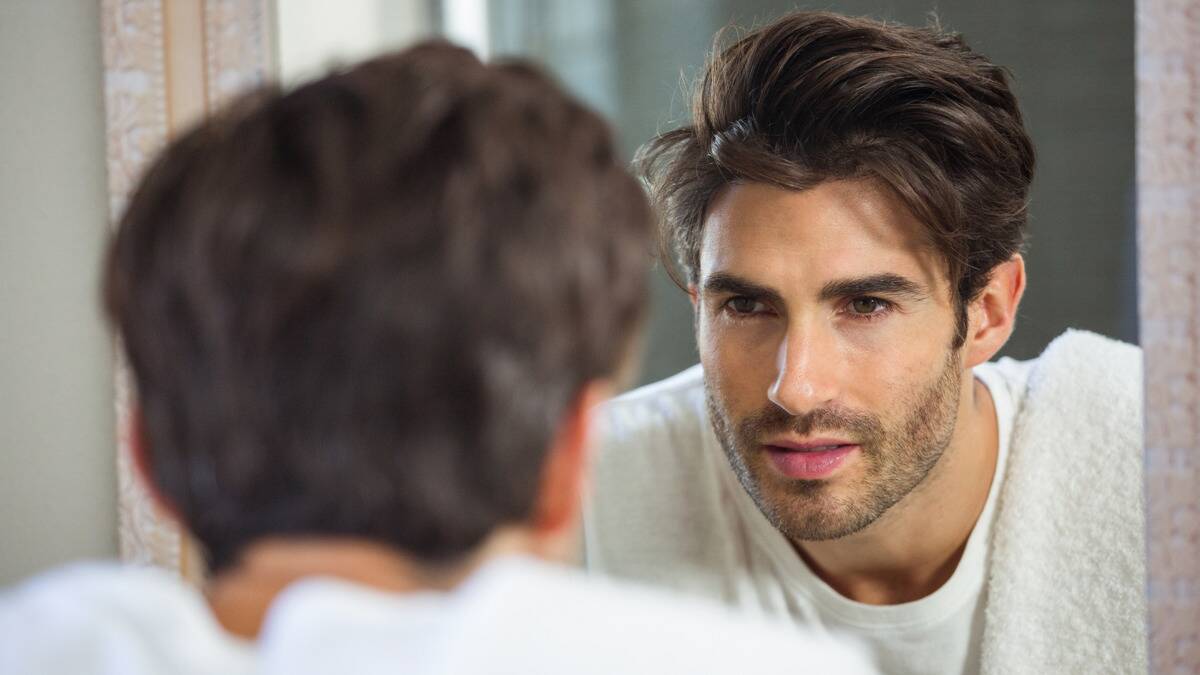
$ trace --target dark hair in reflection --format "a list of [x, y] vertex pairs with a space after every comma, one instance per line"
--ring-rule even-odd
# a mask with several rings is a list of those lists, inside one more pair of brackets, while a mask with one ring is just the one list
[[497, 526], [530, 517], [551, 435], [586, 381], [615, 374], [643, 310], [653, 220], [644, 193], [616, 155], [608, 126], [540, 72], [520, 63], [485, 65], [463, 49], [427, 43], [326, 77], [286, 93], [271, 89], [251, 96], [174, 142], [150, 169], [131, 201], [108, 252], [104, 293], [108, 312], [122, 335], [142, 406], [152, 480], [204, 546], [213, 569], [229, 566], [247, 543], [264, 536], [314, 535], [367, 537], [435, 563], [467, 553]]
[[874, 177], [895, 192], [926, 227], [945, 261], [958, 307], [957, 345], [966, 336], [966, 306], [982, 290], [992, 269], [1022, 249], [1027, 216], [1027, 196], [1034, 169], [1034, 152], [1004, 70], [968, 48], [961, 37], [936, 27], [913, 28], [819, 12], [796, 12], [715, 51], [694, 94], [691, 125], [662, 134], [644, 146], [636, 161], [663, 216], [660, 240], [664, 255], [674, 250], [688, 278], [681, 283], [696, 283], [703, 222], [710, 201], [723, 186], [736, 182], [759, 182], [799, 191], [829, 180]]

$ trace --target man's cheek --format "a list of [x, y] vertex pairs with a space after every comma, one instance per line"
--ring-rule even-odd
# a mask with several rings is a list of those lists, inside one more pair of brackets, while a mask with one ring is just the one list
[[731, 414], [740, 418], [748, 411], [755, 410], [762, 405], [756, 400], [760, 398], [765, 401], [770, 382], [768, 377], [764, 383], [763, 364], [759, 363], [744, 351], [734, 348], [714, 349], [711, 354], [711, 360], [705, 364], [706, 377], [710, 379], [723, 407]]

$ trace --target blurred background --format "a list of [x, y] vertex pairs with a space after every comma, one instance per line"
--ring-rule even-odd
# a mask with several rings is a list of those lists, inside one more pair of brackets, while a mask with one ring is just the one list
[[[1085, 328], [1130, 342], [1137, 342], [1133, 180], [1134, 145], [1133, 0], [953, 0], [826, 0], [820, 3], [773, 0], [379, 0], [277, 0], [279, 67], [283, 79], [291, 82], [321, 72], [325, 67], [396, 47], [428, 35], [444, 35], [492, 59], [519, 55], [539, 62], [614, 123], [627, 157], [655, 134], [688, 121], [687, 86], [701, 69], [715, 33], [728, 25], [751, 29], [795, 8], [823, 9], [923, 26], [935, 15], [944, 27], [963, 33], [972, 47], [1009, 69], [1040, 159], [1032, 194], [1027, 290], [1015, 334], [1002, 354], [1030, 359], [1067, 327]], [[660, 270], [655, 276], [652, 315], [640, 382], [655, 381], [697, 362], [689, 303]]]
[[[817, 3], [743, 0], [276, 0], [272, 5], [279, 76], [288, 82], [428, 36], [444, 35], [490, 58], [521, 56], [536, 59], [614, 123], [626, 156], [657, 132], [687, 122], [685, 84], [698, 73], [716, 31], [731, 24], [752, 28], [794, 8], [820, 8], [922, 25], [935, 8], [943, 25], [964, 33], [973, 46], [1010, 69], [1041, 159], [1033, 192], [1028, 291], [1008, 355], [1031, 357], [1068, 325], [1132, 341], [1137, 341], [1132, 190], [1134, 113], [1133, 0], [874, 0], [827, 0]], [[5, 328], [0, 333], [0, 586], [70, 558], [116, 556], [116, 495], [113, 363], [114, 344], [99, 315], [97, 286], [99, 261], [109, 222], [101, 1], [0, 0], [0, 306]], [[685, 296], [658, 272], [641, 382], [657, 380], [696, 362], [690, 310]], [[175, 0], [146, 0], [121, 7], [179, 7]]]

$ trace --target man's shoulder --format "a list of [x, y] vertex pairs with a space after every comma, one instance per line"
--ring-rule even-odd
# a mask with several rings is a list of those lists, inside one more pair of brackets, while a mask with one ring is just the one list
[[702, 371], [698, 365], [665, 380], [628, 393], [607, 403], [600, 412], [596, 453], [592, 476], [593, 489], [584, 503], [584, 558], [590, 570], [696, 591], [718, 597], [724, 592], [714, 576], [721, 578], [736, 555], [731, 550], [737, 538], [730, 534], [736, 520], [724, 498], [721, 472], [726, 465], [707, 418]]
[[702, 429], [704, 424], [704, 377], [702, 366], [698, 364], [668, 378], [646, 385], [625, 393], [602, 405], [600, 409], [601, 430], [605, 438], [626, 441], [638, 436], [669, 428], [685, 431]]
[[795, 672], [794, 654], [806, 653], [807, 671], [838, 673], [874, 672], [861, 654], [839, 642], [769, 620], [744, 616], [719, 604], [632, 583], [585, 575], [577, 571], [523, 559], [510, 559], [491, 564], [463, 587], [458, 604], [468, 615], [461, 634], [478, 645], [462, 672], [475, 672], [475, 663], [526, 664], [539, 672], [626, 673], [696, 672], [711, 673], [750, 671], [765, 673]]
[[1019, 421], [1038, 416], [1057, 417], [1059, 427], [1082, 426], [1090, 430], [1119, 428], [1126, 432], [1117, 435], [1135, 445], [1140, 442], [1140, 428], [1143, 405], [1142, 351], [1139, 347], [1083, 330], [1068, 330], [1050, 343], [1036, 359], [1016, 363], [1007, 358], [994, 365], [1015, 386], [1014, 396], [1018, 402]]
[[[1013, 433], [1012, 445], [993, 532], [984, 660], [1021, 671], [1020, 664], [1058, 664], [1056, 671], [1086, 670], [1086, 664], [1125, 664], [1111, 669], [1123, 671], [1144, 660], [1144, 528], [1142, 498], [1142, 356], [1139, 348], [1083, 331], [1070, 331], [1053, 341], [1031, 366]], [[1073, 637], [1073, 648], [1064, 652], [1054, 637], [1068, 631]]]
[[633, 488], [646, 488], [665, 497], [676, 494], [672, 486], [694, 484], [698, 475], [709, 473], [711, 468], [704, 449], [712, 434], [708, 421], [701, 366], [697, 365], [666, 379], [623, 394], [600, 407], [597, 425], [597, 457], [594, 469], [595, 479], [600, 489], [610, 492]]
[[[827, 661], [834, 673], [864, 672], [861, 657], [844, 645], [764, 621], [741, 618], [723, 607], [645, 587], [586, 575], [581, 571], [514, 554], [490, 559], [452, 590], [397, 593], [330, 578], [312, 578], [288, 588], [272, 607], [261, 658], [273, 673], [386, 672], [423, 673], [473, 673], [512, 672], [602, 674], [612, 673], [731, 672], [740, 662], [758, 672], [789, 672], [793, 648], [808, 649]], [[712, 641], [711, 635], [722, 635], [726, 640]]]
[[169, 573], [155, 568], [109, 563], [92, 562], [67, 565], [31, 578], [0, 595], [0, 673], [62, 672], [134, 675], [139, 673], [248, 672], [251, 665], [245, 652], [219, 629], [198, 592]]
[[1048, 387], [1058, 389], [1070, 387], [1070, 399], [1081, 400], [1098, 397], [1116, 397], [1116, 402], [1124, 407], [1137, 402], [1141, 381], [1141, 351], [1139, 347], [1087, 331], [1071, 329], [1050, 342], [1039, 356], [1026, 360], [1004, 357], [977, 367], [976, 372], [982, 372], [990, 383], [1003, 383], [1013, 398], [1020, 404], [1030, 392], [1039, 395]]
[[40, 573], [4, 591], [0, 596], [0, 615], [7, 619], [18, 611], [30, 616], [57, 614], [56, 620], [88, 620], [91, 616], [102, 613], [121, 616], [131, 620], [161, 612], [173, 612], [180, 608], [199, 607], [202, 603], [197, 592], [159, 568], [119, 564], [115, 562], [88, 561], [69, 564]]
[[1053, 388], [1073, 391], [1075, 399], [1091, 399], [1087, 403], [1100, 403], [1109, 408], [1140, 405], [1142, 378], [1142, 353], [1139, 347], [1086, 331], [1068, 330], [1050, 343], [1031, 370], [1029, 385], [1032, 393], [1039, 393], [1039, 389]]

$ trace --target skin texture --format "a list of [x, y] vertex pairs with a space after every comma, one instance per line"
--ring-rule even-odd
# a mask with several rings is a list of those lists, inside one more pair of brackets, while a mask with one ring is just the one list
[[[983, 293], [968, 306], [969, 326], [965, 344], [954, 349], [955, 303], [945, 265], [920, 224], [891, 191], [871, 180], [830, 181], [799, 193], [759, 184], [732, 184], [715, 197], [706, 216], [697, 284], [691, 291], [697, 314], [697, 334], [713, 426], [740, 481], [770, 521], [786, 535], [813, 570], [847, 597], [872, 604], [891, 604], [925, 597], [948, 579], [986, 500], [995, 467], [998, 443], [994, 408], [986, 388], [972, 377], [970, 368], [992, 357], [1008, 337], [1025, 282], [1020, 255], [997, 267]], [[828, 438], [853, 447], [839, 467], [820, 479], [800, 479], [784, 474], [771, 459], [772, 445], [803, 442]]]

